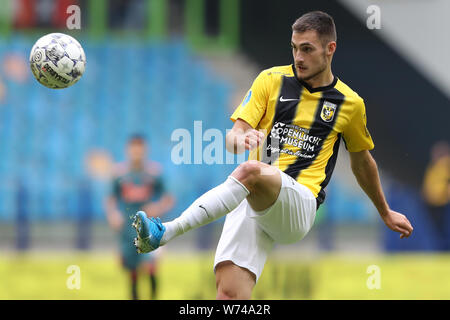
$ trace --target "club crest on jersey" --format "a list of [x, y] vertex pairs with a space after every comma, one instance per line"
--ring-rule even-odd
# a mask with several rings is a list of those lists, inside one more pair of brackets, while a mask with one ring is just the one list
[[334, 118], [334, 117], [336, 110], [337, 105], [327, 101], [324, 101], [320, 116], [323, 121], [327, 122], [331, 122]]

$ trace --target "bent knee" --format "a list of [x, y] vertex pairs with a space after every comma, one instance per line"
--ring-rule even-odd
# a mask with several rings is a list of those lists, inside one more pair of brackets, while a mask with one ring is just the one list
[[217, 300], [236, 300], [238, 297], [238, 292], [236, 289], [229, 286], [223, 286], [219, 284], [217, 290], [217, 297], [216, 295]]
[[252, 290], [256, 282], [255, 277], [251, 272], [244, 268], [239, 267], [230, 261], [226, 261], [218, 264], [216, 268], [216, 282], [217, 294], [216, 298], [219, 300], [246, 300], [250, 299]]
[[262, 163], [256, 160], [249, 160], [242, 163], [238, 166], [238, 170], [245, 176], [250, 176], [259, 175], [262, 165]]
[[252, 188], [257, 182], [261, 173], [262, 163], [256, 160], [249, 160], [240, 164], [232, 174], [232, 176], [236, 178], [248, 188], [251, 190]]
[[219, 281], [217, 284], [217, 293], [216, 300], [247, 300], [251, 299], [251, 293], [253, 284], [249, 283], [245, 285], [246, 284], [239, 284], [232, 281], [227, 282], [223, 281]]

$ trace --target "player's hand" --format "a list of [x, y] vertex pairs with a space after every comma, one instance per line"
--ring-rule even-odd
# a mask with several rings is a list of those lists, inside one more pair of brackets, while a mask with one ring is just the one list
[[226, 148], [230, 153], [239, 154], [243, 153], [247, 150], [251, 150], [257, 147], [262, 144], [262, 142], [266, 135], [265, 129], [258, 130], [254, 129], [248, 122], [239, 118], [236, 121], [231, 131], [228, 132], [226, 138]]
[[264, 133], [261, 132], [255, 129], [249, 129], [244, 132], [240, 133], [237, 139], [236, 143], [238, 150], [251, 150], [259, 146], [264, 138], [265, 137]]
[[245, 146], [247, 150], [250, 150], [255, 148], [258, 147], [262, 140], [264, 139], [265, 135], [261, 132], [257, 130], [253, 129], [247, 131], [245, 135]]
[[156, 204], [158, 203], [150, 203], [146, 205], [141, 209], [146, 213], [146, 214], [148, 218], [152, 217], [156, 217], [160, 215], [160, 210], [158, 205]]
[[160, 199], [158, 201], [149, 203], [143, 206], [142, 210], [147, 213], [147, 217], [157, 217], [162, 215], [168, 211], [173, 207], [175, 202], [174, 197], [167, 193], [162, 195]]
[[120, 231], [124, 223], [124, 218], [118, 213], [113, 215], [112, 215], [109, 221], [111, 228], [115, 231]]
[[389, 209], [388, 214], [387, 214], [382, 218], [386, 225], [392, 230], [401, 233], [400, 238], [406, 238], [410, 236], [412, 234], [413, 228], [406, 216], [398, 212]]

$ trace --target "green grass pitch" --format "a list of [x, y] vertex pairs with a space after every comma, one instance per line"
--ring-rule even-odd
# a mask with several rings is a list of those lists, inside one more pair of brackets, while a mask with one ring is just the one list
[[[311, 258], [273, 256], [268, 262], [260, 280], [255, 287], [253, 298], [258, 299], [450, 299], [450, 255], [413, 254], [409, 255], [342, 255], [332, 254], [318, 256]], [[125, 273], [120, 267], [117, 256], [113, 254], [83, 253], [75, 252], [62, 254], [33, 252], [24, 254], [14, 253], [3, 254], [0, 258], [0, 299], [128, 299], [128, 280]], [[159, 264], [160, 286], [159, 299], [215, 299], [215, 282], [212, 270], [213, 253], [193, 253], [180, 256], [167, 251], [162, 257]], [[68, 265], [76, 265], [80, 267], [81, 289], [68, 289], [66, 283], [70, 274], [66, 273]], [[380, 289], [368, 289], [367, 280], [372, 275], [366, 272], [369, 265], [376, 265], [380, 272]], [[149, 297], [149, 281], [141, 276], [138, 289], [142, 300]]]

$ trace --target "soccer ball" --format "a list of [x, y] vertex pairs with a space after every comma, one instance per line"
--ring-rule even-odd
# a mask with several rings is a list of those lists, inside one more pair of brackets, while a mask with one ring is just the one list
[[77, 82], [81, 77], [85, 70], [86, 59], [84, 51], [79, 42], [71, 36], [60, 33], [51, 33], [40, 38], [31, 49], [30, 58], [30, 66], [33, 74], [39, 83], [49, 88], [56, 89], [66, 88]]

